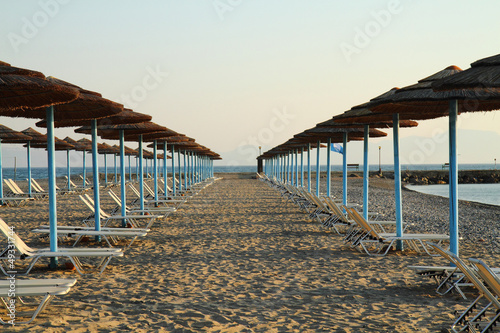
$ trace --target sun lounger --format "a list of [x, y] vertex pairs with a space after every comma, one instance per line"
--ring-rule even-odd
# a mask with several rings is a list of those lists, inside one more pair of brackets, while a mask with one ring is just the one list
[[[101, 224], [104, 228], [118, 221], [120, 225], [126, 225], [131, 227], [129, 228], [136, 228], [144, 230], [149, 230], [153, 224], [155, 220], [164, 216], [165, 215], [157, 215], [152, 213], [146, 212], [133, 211], [128, 214], [124, 216], [120, 215], [112, 215], [108, 214], [101, 210]], [[81, 199], [86, 205], [94, 214], [90, 216], [95, 216], [94, 203], [92, 199], [86, 194], [84, 196], [80, 196]], [[84, 220], [84, 224], [85, 224], [89, 227], [95, 227], [95, 219], [89, 217]]]
[[[500, 311], [500, 302], [498, 298], [500, 294], [496, 295], [495, 284], [490, 285], [490, 281], [494, 281], [490, 278], [491, 273], [486, 271], [485, 264], [473, 259], [472, 262], [475, 266], [475, 270], [472, 269], [456, 255], [448, 251], [443, 249], [438, 244], [428, 243], [434, 250], [458, 268], [465, 276], [468, 281], [472, 283], [479, 293], [478, 297], [461, 313], [457, 317], [450, 329], [454, 332], [470, 331], [475, 332], [487, 332], [498, 322]], [[497, 310], [493, 312], [492, 317], [485, 327], [479, 328], [480, 321], [486, 317], [492, 306]], [[486, 283], [492, 290], [490, 291], [480, 279], [480, 277], [484, 278]]]
[[[35, 179], [31, 179], [31, 185], [32, 193], [34, 193], [41, 198], [48, 198], [48, 192], [43, 189], [38, 183]], [[27, 181], [29, 181], [28, 178]]]
[[449, 236], [444, 234], [422, 234], [406, 233], [401, 236], [398, 236], [394, 233], [380, 233], [369, 223], [353, 208], [349, 208], [345, 207], [345, 208], [349, 215], [363, 230], [360, 234], [360, 236], [353, 241], [353, 246], [362, 248], [361, 249], [370, 256], [385, 256], [391, 248], [399, 241], [406, 243], [412, 249], [420, 253], [422, 248], [427, 255], [436, 256], [430, 252], [426, 241], [433, 241], [439, 244], [449, 240]]
[[[483, 332], [488, 332], [490, 329], [493, 330], [495, 326], [498, 329], [497, 325], [500, 321], [500, 278], [498, 274], [495, 270], [489, 267], [486, 263], [479, 259], [469, 258], [468, 260], [473, 266], [476, 270], [478, 276], [479, 275], [485, 283], [489, 290], [494, 297], [490, 299], [488, 294], [484, 293], [491, 305], [490, 307], [492, 311], [493, 310], [491, 314], [489, 314], [490, 320], [483, 326], [476, 323], [475, 329], [481, 328]], [[476, 316], [476, 318], [483, 320], [486, 314], [486, 311], [479, 316]], [[470, 322], [474, 323], [474, 319]]]
[[[38, 314], [46, 308], [54, 296], [67, 294], [72, 286], [76, 285], [76, 279], [31, 279], [27, 280], [15, 278], [15, 281], [9, 280], [0, 280], [0, 297], [4, 306], [7, 311], [9, 319], [5, 319], [0, 318], [0, 322], [4, 325], [12, 325], [29, 324], [36, 318]], [[40, 303], [27, 303], [23, 301], [23, 297], [41, 297]], [[21, 310], [30, 310], [28, 320], [24, 321], [19, 321]], [[15, 308], [13, 308], [10, 300], [14, 300]], [[15, 283], [14, 287], [11, 282]]]
[[62, 189], [59, 190], [62, 191], [67, 191], [68, 180], [70, 185], [71, 190], [68, 192], [82, 193], [87, 191], [91, 189], [90, 188], [81, 186], [76, 184], [70, 179], [66, 176], [63, 177], [66, 179], [66, 182]]
[[458, 270], [456, 266], [407, 266], [408, 269], [414, 270], [417, 275], [426, 276], [436, 281], [437, 285], [436, 292], [441, 295], [444, 295], [452, 291], [455, 291], [463, 297], [461, 298], [468, 299], [462, 290], [462, 288], [466, 286], [469, 287], [474, 286], [465, 280], [465, 276]]
[[[163, 219], [167, 217], [172, 213], [176, 211], [176, 208], [172, 207], [150, 207], [152, 208], [142, 210], [133, 208], [133, 207], [126, 206], [126, 214], [144, 214], [155, 215], [159, 219]], [[111, 190], [109, 190], [108, 193], [111, 197], [118, 205], [111, 211], [111, 215], [121, 214], [121, 199]]]
[[4, 265], [9, 265], [9, 252], [15, 248], [16, 262], [27, 259], [31, 261], [23, 274], [27, 275], [31, 270], [39, 259], [46, 258], [65, 257], [69, 259], [79, 273], [83, 275], [84, 271], [83, 265], [80, 258], [85, 257], [90, 257], [100, 259], [96, 267], [100, 275], [113, 257], [119, 257], [123, 256], [123, 250], [114, 248], [59, 248], [57, 252], [53, 252], [48, 248], [32, 248], [25, 244], [13, 230], [0, 218], [0, 230], [8, 239], [12, 241], [0, 255], [0, 268], [5, 275], [10, 268], [5, 269]]
[[32, 197], [36, 199], [40, 199], [45, 198], [49, 195], [46, 193], [42, 193], [32, 192], [31, 195], [28, 193], [23, 192], [21, 188], [18, 185], [18, 184], [11, 179], [4, 179], [4, 183], [8, 185], [9, 189], [13, 192], [16, 197], [28, 197], [26, 198]]
[[[92, 228], [86, 227], [64, 226], [58, 226], [57, 233], [58, 236], [63, 236], [70, 237], [77, 236], [72, 246], [74, 247], [79, 244], [84, 236], [99, 236], [103, 238], [110, 247], [117, 246], [119, 238], [130, 238], [128, 245], [123, 250], [123, 251], [127, 250], [138, 237], [145, 237], [150, 230], [151, 229], [127, 228], [109, 228], [105, 227], [98, 231]], [[50, 231], [49, 225], [42, 225], [37, 228], [32, 229], [31, 232], [48, 234]]]
[[[148, 208], [149, 209], [153, 209], [158, 208], [159, 205], [164, 206], [162, 207], [175, 206], [170, 208], [176, 208], [181, 204], [185, 202], [185, 199], [171, 199], [159, 200], [149, 199], [145, 197], [144, 199], [144, 203]], [[138, 190], [131, 184], [129, 185], [132, 190], [137, 196], [137, 200], [132, 203], [138, 203], [138, 200], [140, 200], [140, 194]]]
[[84, 180], [85, 186], [86, 187], [92, 187], [92, 185], [91, 181], [87, 178], [84, 179], [82, 175], [79, 175], [80, 178], [83, 182]]

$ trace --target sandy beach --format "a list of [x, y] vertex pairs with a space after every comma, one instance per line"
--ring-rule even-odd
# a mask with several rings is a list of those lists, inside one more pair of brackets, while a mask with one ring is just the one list
[[[156, 223], [146, 238], [137, 240], [122, 258], [113, 259], [102, 276], [80, 276], [74, 271], [47, 271], [42, 265], [29, 276], [34, 277], [73, 277], [79, 280], [67, 295], [56, 297], [45, 311], [30, 325], [7, 328], [12, 331], [29, 332], [282, 332], [446, 332], [454, 318], [454, 311], [462, 309], [471, 302], [455, 294], [437, 295], [434, 281], [415, 274], [407, 265], [445, 265], [445, 260], [412, 253], [390, 253], [385, 257], [373, 258], [345, 246], [341, 236], [311, 220], [293, 204], [282, 199], [278, 192], [249, 174], [223, 174], [223, 179], [206, 188], [167, 219]], [[472, 203], [460, 202], [461, 256], [482, 258], [491, 266], [500, 267], [499, 224], [500, 208]], [[415, 224], [411, 228], [416, 231], [446, 232], [448, 212], [447, 199], [403, 190], [404, 220]], [[48, 219], [47, 201], [38, 201], [22, 208], [1, 207], [1, 217], [18, 232], [27, 243], [34, 246], [48, 246], [48, 241], [28, 231]], [[377, 211], [389, 219], [394, 215], [392, 179], [371, 179], [370, 210]], [[59, 196], [58, 201], [59, 225], [77, 225], [89, 213], [77, 196]], [[349, 201], [361, 202], [361, 179], [349, 179]], [[102, 207], [107, 212], [114, 206], [110, 197], [102, 190]], [[340, 181], [334, 179], [333, 193], [340, 193]]]

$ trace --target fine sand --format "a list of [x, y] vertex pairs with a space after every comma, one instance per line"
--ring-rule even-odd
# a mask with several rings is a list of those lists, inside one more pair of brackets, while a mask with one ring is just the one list
[[[67, 295], [56, 297], [43, 313], [31, 325], [7, 328], [12, 331], [51, 332], [309, 332], [446, 332], [454, 318], [453, 312], [464, 308], [470, 301], [453, 294], [442, 296], [436, 294], [434, 282], [407, 269], [408, 265], [444, 265], [443, 260], [413, 253], [390, 253], [385, 257], [371, 258], [344, 245], [340, 236], [311, 220], [293, 204], [282, 199], [277, 192], [266, 184], [247, 175], [224, 174], [223, 179], [208, 187], [164, 221], [157, 222], [146, 238], [137, 240], [122, 258], [112, 259], [102, 276], [80, 276], [74, 271], [48, 271], [40, 264], [30, 277], [73, 277], [79, 280]], [[48, 242], [28, 230], [48, 220], [47, 201], [38, 201], [22, 208], [0, 208], [0, 216], [32, 246], [48, 246]], [[447, 212], [446, 201], [405, 190], [405, 218], [419, 213], [417, 229], [425, 230], [426, 217], [432, 222], [428, 229], [441, 231]], [[481, 257], [492, 266], [500, 266], [497, 244], [491, 235], [472, 234], [480, 229], [470, 227], [469, 234], [461, 243], [461, 257]], [[58, 201], [59, 224], [77, 225], [89, 213], [77, 196], [59, 196]], [[391, 215], [392, 180], [374, 180], [371, 185], [370, 205], [373, 209]], [[499, 208], [467, 203], [485, 214], [473, 224], [485, 223], [497, 233]], [[349, 179], [350, 200], [360, 201], [361, 183], [359, 179]], [[104, 211], [109, 211], [114, 205], [104, 190], [101, 196]]]

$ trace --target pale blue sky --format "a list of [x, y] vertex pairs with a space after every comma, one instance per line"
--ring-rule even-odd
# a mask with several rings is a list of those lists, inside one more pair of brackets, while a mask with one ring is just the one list
[[[16, 66], [34, 69], [101, 93], [105, 97], [123, 102], [137, 111], [153, 115], [153, 121], [193, 137], [199, 142], [227, 158], [220, 163], [253, 164], [256, 150], [245, 145], [262, 145], [264, 150], [283, 142], [297, 133], [384, 92], [393, 87], [411, 84], [450, 65], [456, 65], [464, 69], [477, 59], [499, 53], [496, 32], [500, 31], [500, 3], [496, 1], [428, 1], [225, 0], [100, 1], [56, 0], [24, 1], [2, 0], [0, 15], [0, 59]], [[462, 130], [486, 130], [490, 139], [500, 135], [499, 119], [495, 112], [471, 115], [459, 124]], [[461, 163], [492, 162], [498, 152], [478, 134], [470, 144], [480, 146], [472, 153], [464, 151], [459, 158]], [[447, 119], [422, 122], [417, 129], [402, 130], [402, 137], [431, 138], [436, 128], [446, 131]], [[383, 145], [383, 159], [390, 163], [390, 135], [388, 139], [373, 141], [372, 160], [377, 160], [377, 145]], [[0, 122], [19, 131], [35, 124], [33, 120], [1, 118]], [[361, 162], [361, 144], [354, 143], [348, 159], [353, 163]], [[447, 157], [434, 153], [425, 155], [425, 163], [443, 163]], [[62, 138], [69, 135], [77, 139], [83, 137], [68, 129], [58, 129], [56, 135]], [[415, 149], [414, 144], [401, 147], [408, 160]], [[360, 31], [371, 36], [363, 38]], [[354, 52], [346, 56], [346, 49]]]

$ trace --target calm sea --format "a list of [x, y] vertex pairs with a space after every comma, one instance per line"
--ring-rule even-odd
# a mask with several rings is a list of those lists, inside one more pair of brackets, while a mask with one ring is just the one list
[[[460, 200], [465, 200], [500, 206], [500, 184], [458, 184], [458, 195]], [[449, 187], [446, 183], [445, 185], [408, 185], [407, 188], [423, 193], [440, 196], [448, 198], [449, 196]]]
[[[215, 173], [240, 173], [257, 172], [257, 167], [255, 164], [250, 166], [215, 166], [214, 169]], [[17, 169], [11, 168], [3, 168], [3, 177], [19, 180], [23, 180], [27, 178], [27, 168], [22, 168], [18, 167]], [[443, 169], [441, 164], [422, 164], [418, 165], [402, 165], [402, 170], [441, 170]], [[458, 166], [460, 170], [484, 170], [495, 169], [495, 164], [462, 164]], [[32, 177], [36, 179], [42, 179], [47, 178], [47, 168], [32, 168]], [[67, 171], [66, 167], [59, 167], [55, 169], [58, 177], [67, 175]], [[71, 167], [71, 175], [83, 174], [83, 167]], [[393, 165], [382, 165], [382, 171], [389, 171], [393, 170]], [[338, 165], [332, 165], [332, 171], [342, 171], [342, 166]], [[378, 165], [370, 165], [370, 171], [378, 171]], [[114, 174], [114, 166], [108, 166], [108, 174]], [[92, 175], [92, 170], [90, 166], [85, 169], [88, 175]], [[133, 164], [131, 169], [132, 173], [136, 173], [136, 168]], [[321, 171], [326, 171], [326, 165], [321, 165]], [[105, 171], [104, 167], [100, 167], [100, 173], [104, 173]], [[148, 173], [152, 172], [151, 166], [149, 166]], [[126, 173], [128, 173], [129, 168], [127, 164], [126, 169]], [[315, 171], [316, 168], [313, 164], [312, 171]], [[362, 171], [362, 165], [360, 165], [358, 170]], [[166, 169], [171, 172], [170, 166]], [[353, 169], [349, 169], [351, 172]]]

